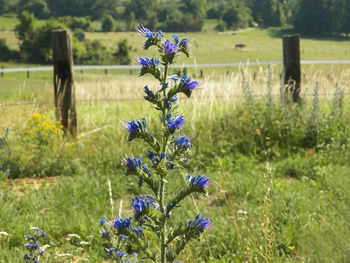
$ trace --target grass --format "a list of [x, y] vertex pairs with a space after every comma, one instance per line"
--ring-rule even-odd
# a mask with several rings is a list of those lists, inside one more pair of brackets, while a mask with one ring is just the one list
[[[203, 79], [196, 68], [190, 73], [203, 83], [201, 90], [194, 93], [191, 100], [179, 97], [186, 121], [183, 133], [189, 135], [192, 141], [192, 157], [188, 167], [192, 174], [200, 174], [210, 177], [214, 182], [209, 190], [209, 198], [188, 199], [174, 214], [174, 223], [193, 217], [200, 211], [210, 218], [214, 228], [206, 233], [200, 242], [191, 244], [178, 259], [184, 262], [346, 262], [349, 258], [350, 180], [348, 176], [350, 155], [349, 143], [350, 127], [348, 94], [350, 69], [345, 66], [303, 66], [302, 106], [283, 105], [280, 100], [279, 66], [272, 67], [271, 86], [267, 85], [268, 79], [267, 68], [261, 67], [226, 69], [204, 69]], [[45, 243], [51, 245], [41, 262], [109, 262], [100, 237], [98, 223], [101, 216], [127, 215], [131, 213], [129, 199], [140, 193], [136, 178], [124, 176], [120, 159], [125, 153], [137, 155], [145, 154], [144, 144], [140, 143], [126, 144], [126, 132], [120, 128], [119, 120], [128, 120], [147, 116], [150, 131], [159, 128], [158, 116], [154, 115], [148, 104], [142, 102], [143, 88], [146, 82], [154, 91], [159, 88], [148, 77], [140, 78], [134, 77], [135, 73], [110, 71], [107, 77], [96, 71], [89, 74], [76, 72], [76, 89], [79, 136], [77, 140], [56, 138], [46, 145], [24, 135], [28, 118], [35, 113], [45, 114], [49, 119], [54, 120], [53, 104], [11, 106], [0, 106], [0, 136], [9, 127], [10, 133], [8, 142], [12, 153], [9, 161], [10, 171], [6, 178], [0, 177], [0, 232], [5, 231], [9, 236], [0, 235], [0, 263], [20, 262], [24, 253], [24, 235], [30, 232], [29, 227], [35, 226], [49, 233]], [[196, 51], [194, 58], [198, 63], [246, 61], [247, 57], [256, 60], [279, 60], [281, 40], [270, 37], [267, 31], [257, 30], [235, 34], [217, 34], [208, 30], [207, 34], [201, 33], [189, 35]], [[25, 73], [6, 74], [0, 81], [1, 103], [52, 101], [52, 77], [50, 72], [33, 72], [30, 79], [25, 79]], [[330, 59], [346, 58], [346, 42], [302, 40], [303, 59]], [[139, 44], [139, 37], [132, 33], [87, 33], [89, 39], [100, 38], [108, 44], [125, 37], [135, 46]], [[316, 81], [319, 83], [319, 105], [317, 130], [312, 127], [313, 95]], [[334, 103], [335, 84], [340, 85], [344, 94], [343, 103]], [[181, 184], [185, 175], [180, 169], [172, 173], [169, 180]], [[235, 41], [247, 43], [247, 51], [235, 51], [231, 48]], [[112, 212], [107, 180], [111, 181], [114, 210]], [[242, 70], [250, 86], [242, 89]], [[81, 238], [69, 238], [69, 234], [77, 234]], [[89, 245], [81, 245], [80, 241], [88, 241]]]
[[[335, 82], [343, 81], [342, 87], [348, 87], [348, 73], [343, 72], [343, 79], [333, 79], [316, 72], [308, 78], [308, 91], [312, 93], [315, 81], [319, 80], [321, 88], [330, 95], [322, 97], [320, 117], [324, 122], [318, 145], [310, 148], [302, 146], [303, 138], [312, 106], [309, 99], [303, 108], [290, 108], [288, 114], [281, 108], [278, 97], [278, 76], [273, 73], [272, 90], [274, 105], [272, 112], [273, 124], [267, 127], [265, 103], [267, 72], [260, 68], [254, 82], [252, 72], [246, 71], [246, 78], [250, 80], [252, 92], [263, 95], [260, 99], [253, 97], [256, 115], [252, 115], [250, 102], [244, 102], [244, 93], [241, 89], [241, 75], [207, 77], [205, 89], [195, 93], [192, 100], [185, 102], [181, 108], [187, 120], [183, 133], [192, 136], [193, 167], [190, 173], [210, 176], [215, 182], [210, 189], [209, 199], [189, 199], [175, 214], [174, 223], [185, 217], [193, 217], [197, 212], [196, 207], [212, 220], [214, 228], [206, 233], [203, 240], [196, 245], [191, 244], [179, 259], [185, 262], [347, 262], [350, 230], [347, 224], [349, 217], [348, 170], [350, 153], [347, 142], [338, 145], [338, 138], [348, 138], [348, 101], [344, 105], [343, 114], [340, 120], [346, 123], [337, 130], [326, 130], [332, 108], [330, 102], [333, 96]], [[111, 180], [115, 216], [121, 208], [122, 216], [131, 213], [128, 199], [139, 192], [135, 178], [124, 176], [119, 156], [126, 153], [144, 153], [143, 144], [126, 144], [126, 134], [120, 127], [119, 120], [138, 119], [140, 112], [147, 117], [152, 112], [148, 105], [139, 101], [121, 101], [117, 103], [92, 103], [78, 104], [79, 139], [75, 142], [69, 139], [47, 145], [40, 145], [35, 141], [24, 137], [25, 124], [31, 113], [42, 113], [54, 120], [52, 105], [44, 105], [1, 108], [0, 129], [10, 128], [9, 144], [12, 150], [10, 178], [20, 178], [4, 180], [0, 194], [0, 230], [9, 233], [9, 237], [0, 237], [0, 262], [12, 262], [21, 260], [24, 241], [23, 235], [29, 233], [29, 226], [37, 226], [49, 233], [46, 243], [52, 245], [47, 251], [48, 262], [67, 262], [88, 259], [92, 262], [102, 262], [107, 260], [99, 234], [98, 221], [103, 214], [111, 217], [107, 179]], [[143, 84], [151, 82], [146, 78], [131, 79], [127, 76], [107, 76], [82, 74], [77, 76], [77, 96], [90, 101], [109, 98], [130, 98], [130, 92], [137, 98], [141, 97]], [[157, 116], [153, 115], [148, 119], [151, 131], [157, 127]], [[178, 183], [183, 180], [182, 173], [176, 172], [170, 178]], [[80, 240], [67, 240], [67, 235], [72, 233], [80, 235]], [[43, 92], [38, 90], [34, 98], [41, 98]], [[80, 245], [80, 241], [88, 241], [90, 245]], [[64, 259], [57, 254], [71, 254]], [[272, 170], [266, 168], [267, 161]]]

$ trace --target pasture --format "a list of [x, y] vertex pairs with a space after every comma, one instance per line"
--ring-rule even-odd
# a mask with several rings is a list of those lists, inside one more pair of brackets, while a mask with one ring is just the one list
[[[300, 107], [281, 100], [280, 66], [214, 69], [204, 69], [203, 78], [199, 78], [200, 68], [189, 71], [203, 84], [190, 101], [179, 97], [186, 121], [182, 133], [190, 135], [192, 143], [191, 161], [185, 166], [194, 174], [201, 174], [214, 179], [207, 199], [194, 197], [184, 203], [173, 219], [177, 223], [184, 217], [192, 217], [201, 211], [211, 219], [213, 229], [206, 232], [201, 240], [188, 246], [178, 259], [184, 262], [348, 262], [350, 246], [350, 196], [349, 191], [350, 131], [349, 104], [350, 70], [348, 66], [311, 66], [303, 66], [302, 95], [304, 102]], [[8, 148], [12, 151], [8, 164], [9, 172], [0, 179], [0, 230], [10, 235], [0, 235], [0, 262], [20, 262], [24, 253], [24, 236], [33, 225], [49, 233], [45, 242], [50, 245], [42, 262], [109, 262], [99, 232], [99, 220], [102, 215], [112, 216], [132, 214], [129, 199], [140, 192], [134, 177], [124, 175], [120, 159], [123, 154], [136, 155], [145, 154], [143, 143], [127, 144], [127, 133], [122, 129], [119, 121], [147, 117], [150, 131], [159, 128], [158, 117], [143, 100], [143, 87], [147, 84], [155, 90], [159, 88], [149, 77], [137, 77], [137, 71], [111, 72], [107, 75], [96, 71], [76, 74], [76, 89], [79, 135], [77, 139], [53, 136], [43, 142], [36, 137], [27, 136], [28, 122], [32, 114], [41, 114], [55, 122], [52, 100], [52, 73], [32, 73], [30, 78], [26, 79], [25, 73], [9, 73], [0, 79], [0, 104], [23, 104], [0, 106], [0, 137], [9, 127]], [[267, 30], [254, 30], [246, 32], [221, 34], [210, 32], [185, 35], [192, 41], [193, 58], [179, 63], [219, 63], [223, 62], [281, 60], [281, 39], [270, 37]], [[301, 42], [302, 59], [350, 59], [349, 41], [311, 40]], [[87, 33], [87, 39], [99, 39], [110, 45], [125, 37], [135, 48], [135, 54], [142, 55], [139, 47], [142, 39], [134, 33]], [[179, 185], [186, 175], [179, 169], [170, 176]], [[235, 43], [244, 43], [247, 49], [234, 50]], [[111, 185], [112, 205], [110, 199], [108, 179]]]

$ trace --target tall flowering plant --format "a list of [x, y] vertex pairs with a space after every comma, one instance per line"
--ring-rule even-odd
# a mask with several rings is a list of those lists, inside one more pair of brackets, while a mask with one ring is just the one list
[[[138, 29], [138, 34], [145, 37], [144, 50], [154, 46], [159, 52], [160, 58], [137, 57], [135, 62], [141, 66], [140, 75], [150, 74], [159, 81], [159, 88], [152, 90], [148, 86], [144, 86], [145, 100], [152, 104], [159, 114], [162, 128], [157, 135], [147, 129], [146, 118], [122, 122], [123, 127], [128, 133], [128, 143], [137, 139], [144, 141], [150, 148], [146, 158], [125, 156], [122, 160], [126, 175], [137, 175], [139, 187], [147, 186], [152, 193], [147, 195], [135, 197], [130, 203], [135, 214], [131, 217], [122, 218], [118, 217], [109, 222], [106, 217], [101, 217], [102, 236], [110, 240], [113, 247], [106, 249], [118, 262], [133, 262], [132, 260], [148, 259], [154, 262], [174, 262], [179, 254], [192, 239], [200, 237], [203, 232], [210, 227], [210, 220], [199, 214], [193, 219], [175, 226], [169, 224], [172, 213], [176, 211], [181, 201], [193, 193], [197, 193], [207, 196], [210, 179], [200, 175], [194, 176], [188, 175], [184, 184], [175, 193], [165, 195], [170, 171], [181, 167], [181, 162], [187, 159], [191, 146], [190, 138], [179, 134], [185, 122], [184, 117], [179, 115], [176, 110], [177, 96], [181, 92], [189, 98], [194, 90], [200, 85], [187, 76], [168, 75], [169, 66], [175, 62], [175, 58], [182, 53], [186, 56], [190, 57], [190, 44], [186, 38], [180, 40], [175, 34], [172, 41], [165, 40], [161, 31], [153, 33], [141, 25]], [[155, 233], [155, 239], [145, 237]], [[151, 244], [152, 240], [158, 240], [156, 244]]]

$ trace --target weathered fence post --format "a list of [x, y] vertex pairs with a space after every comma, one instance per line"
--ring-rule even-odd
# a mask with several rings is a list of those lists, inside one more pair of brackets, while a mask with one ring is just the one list
[[60, 30], [52, 30], [53, 63], [54, 67], [54, 95], [55, 101], [56, 119], [62, 123], [65, 134], [69, 131], [73, 136], [77, 136], [77, 118], [75, 104], [75, 96], [74, 79], [72, 45], [71, 35], [70, 31], [58, 29]]
[[284, 69], [285, 95], [287, 96], [292, 93], [292, 99], [293, 103], [298, 102], [296, 103], [301, 103], [300, 90], [301, 75], [300, 62], [300, 37], [299, 33], [294, 35], [285, 35], [283, 38], [283, 57]]

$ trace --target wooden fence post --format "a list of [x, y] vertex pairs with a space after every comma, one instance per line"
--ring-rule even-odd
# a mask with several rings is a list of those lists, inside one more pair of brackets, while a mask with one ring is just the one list
[[299, 33], [294, 35], [287, 35], [283, 36], [283, 58], [284, 68], [285, 94], [287, 96], [292, 93], [292, 99], [293, 103], [298, 102], [296, 103], [301, 103], [300, 91], [301, 89], [300, 84], [301, 80], [300, 57], [300, 37]]
[[65, 134], [69, 131], [71, 135], [76, 136], [77, 134], [77, 118], [75, 104], [75, 96], [74, 79], [72, 45], [71, 35], [70, 31], [58, 29], [60, 30], [52, 30], [53, 63], [54, 67], [54, 95], [55, 101], [56, 119], [62, 123]]

